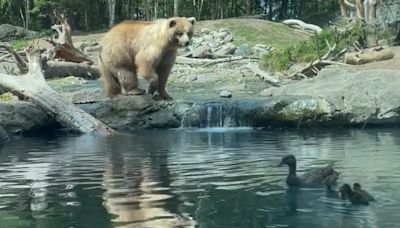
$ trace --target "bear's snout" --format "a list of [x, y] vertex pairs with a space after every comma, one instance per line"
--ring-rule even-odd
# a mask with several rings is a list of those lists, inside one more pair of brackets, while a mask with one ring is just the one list
[[188, 41], [187, 41], [183, 43], [184, 48], [185, 47], [189, 46], [190, 42]]

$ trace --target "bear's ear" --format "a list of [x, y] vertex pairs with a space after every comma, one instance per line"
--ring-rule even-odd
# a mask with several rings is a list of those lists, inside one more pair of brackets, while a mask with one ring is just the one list
[[174, 27], [176, 24], [176, 20], [174, 18], [170, 18], [168, 21], [168, 24], [170, 28]]
[[193, 25], [194, 25], [196, 21], [195, 17], [191, 17], [187, 19], [189, 20], [188, 21]]

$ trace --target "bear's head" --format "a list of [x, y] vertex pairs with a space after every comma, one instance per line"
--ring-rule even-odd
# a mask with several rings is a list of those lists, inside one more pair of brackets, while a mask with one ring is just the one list
[[168, 19], [167, 24], [171, 37], [171, 42], [181, 47], [185, 47], [189, 45], [192, 37], [193, 35], [193, 27], [196, 21], [194, 17], [187, 18], [185, 17], [174, 17]]

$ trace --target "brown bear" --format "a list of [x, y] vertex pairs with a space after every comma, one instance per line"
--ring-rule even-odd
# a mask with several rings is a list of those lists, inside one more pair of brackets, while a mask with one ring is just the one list
[[153, 94], [157, 91], [163, 99], [171, 99], [165, 88], [171, 69], [175, 62], [178, 47], [188, 46], [193, 34], [193, 28], [195, 21], [194, 17], [189, 18], [183, 17], [175, 17], [167, 19], [160, 19], [152, 21], [126, 21], [113, 26], [105, 35], [100, 43], [101, 47], [99, 55], [99, 67], [104, 88], [107, 95], [111, 98], [119, 94], [130, 95], [137, 95], [144, 94], [145, 90], [138, 88], [138, 76], [146, 79], [149, 83], [148, 93]]

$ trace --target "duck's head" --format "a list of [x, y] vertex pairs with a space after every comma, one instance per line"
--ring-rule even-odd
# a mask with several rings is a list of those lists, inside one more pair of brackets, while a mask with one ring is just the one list
[[360, 190], [361, 189], [361, 185], [358, 183], [353, 183], [353, 189], [356, 190]]
[[285, 164], [289, 166], [293, 166], [296, 165], [296, 159], [294, 155], [288, 155], [284, 157], [283, 157], [281, 161], [277, 166], [278, 167], [285, 165]]
[[351, 194], [352, 192], [351, 188], [349, 184], [343, 184], [339, 189], [340, 192], [348, 194]]

